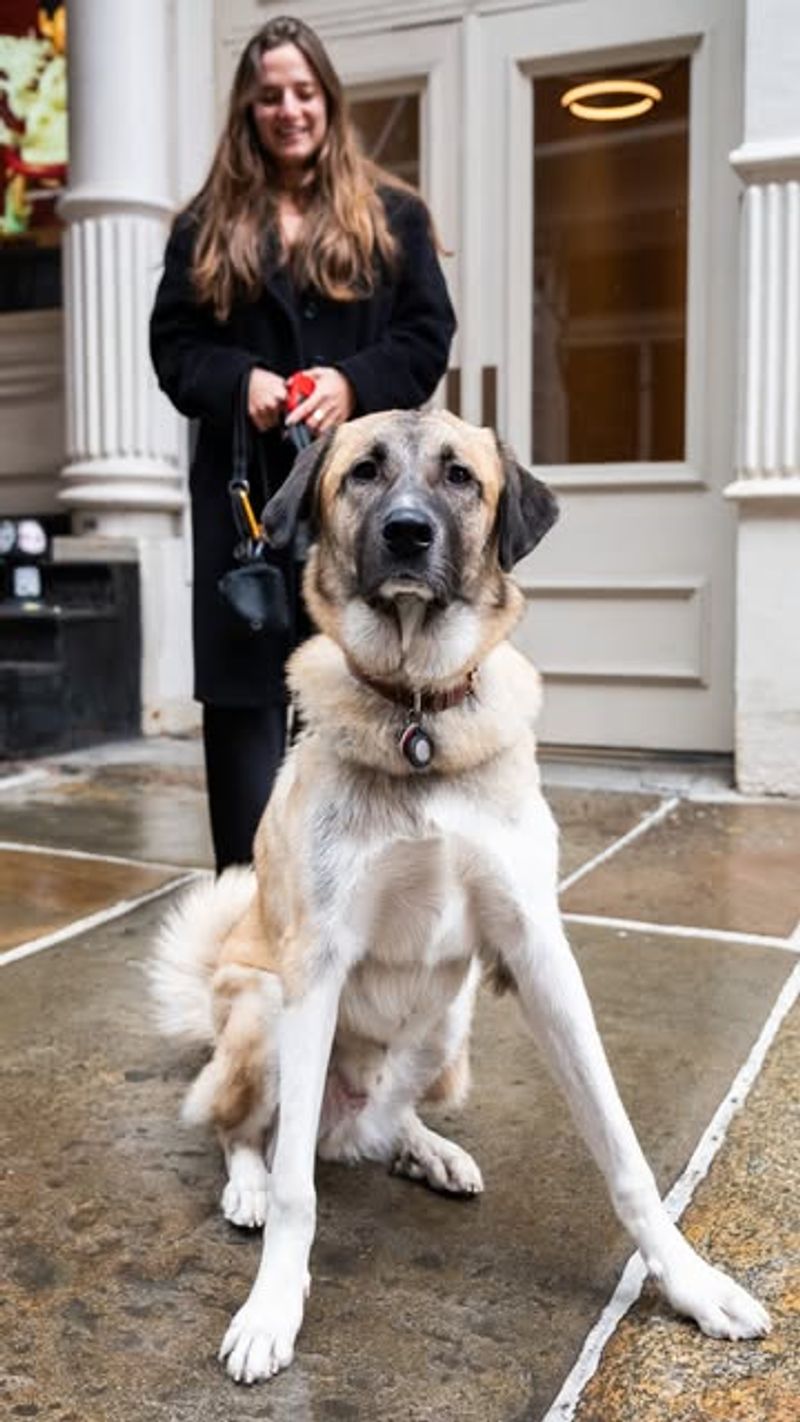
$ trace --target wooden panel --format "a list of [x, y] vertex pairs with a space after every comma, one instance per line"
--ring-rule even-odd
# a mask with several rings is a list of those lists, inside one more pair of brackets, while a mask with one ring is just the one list
[[530, 583], [524, 589], [532, 605], [520, 631], [518, 642], [548, 679], [575, 682], [632, 682], [652, 684], [704, 686], [708, 676], [708, 591], [704, 582], [687, 580], [546, 582]]

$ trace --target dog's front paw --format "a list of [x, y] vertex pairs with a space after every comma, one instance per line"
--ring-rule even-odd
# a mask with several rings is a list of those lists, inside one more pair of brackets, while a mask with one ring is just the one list
[[301, 1289], [296, 1299], [290, 1298], [290, 1293], [265, 1298], [254, 1293], [233, 1318], [221, 1346], [219, 1358], [226, 1363], [227, 1371], [236, 1382], [251, 1384], [271, 1377], [291, 1363], [293, 1357], [295, 1340], [302, 1320], [303, 1294]]
[[675, 1310], [694, 1319], [702, 1331], [710, 1337], [734, 1340], [761, 1337], [769, 1333], [771, 1326], [769, 1315], [763, 1306], [743, 1288], [721, 1271], [708, 1264], [682, 1238], [679, 1245], [662, 1269], [654, 1269], [653, 1273], [663, 1292]]

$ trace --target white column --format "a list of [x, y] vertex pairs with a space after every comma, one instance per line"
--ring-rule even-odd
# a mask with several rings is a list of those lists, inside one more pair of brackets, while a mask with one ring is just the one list
[[740, 301], [740, 380], [736, 479], [725, 492], [738, 506], [736, 765], [739, 788], [751, 793], [800, 794], [800, 428], [800, 85], [800, 37], [795, 0], [748, 0], [745, 60], [745, 142], [730, 157], [745, 185], [742, 232], [743, 253]]
[[72, 510], [74, 536], [56, 541], [54, 556], [61, 559], [137, 558], [140, 572], [142, 652], [142, 730], [146, 733], [183, 731], [197, 723], [198, 709], [192, 702], [189, 561], [185, 512], [186, 426], [157, 388], [148, 353], [148, 322], [171, 215], [201, 184], [214, 145], [214, 0], [69, 0], [70, 180], [61, 208], [66, 225], [64, 284], [68, 461], [61, 478], [60, 499]]
[[60, 498], [72, 511], [75, 532], [117, 536], [162, 536], [176, 533], [184, 503], [179, 419], [158, 390], [148, 356], [147, 327], [173, 203], [174, 142], [170, 66], [173, 26], [172, 6], [160, 0], [71, 0], [69, 50], [70, 177], [60, 208], [64, 222], [68, 462], [62, 473]]

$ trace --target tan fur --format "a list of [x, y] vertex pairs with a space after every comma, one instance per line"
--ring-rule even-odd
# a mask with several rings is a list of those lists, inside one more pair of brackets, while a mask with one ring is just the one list
[[465, 1102], [471, 1085], [471, 1072], [469, 1052], [469, 1043], [466, 1039], [462, 1044], [455, 1059], [447, 1065], [428, 1089], [423, 1099], [428, 1102], [459, 1107]]

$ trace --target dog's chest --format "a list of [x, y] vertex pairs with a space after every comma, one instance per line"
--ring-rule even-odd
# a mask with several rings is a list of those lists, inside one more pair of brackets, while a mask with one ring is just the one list
[[365, 856], [348, 904], [342, 906], [347, 915], [349, 931], [354, 936], [357, 959], [394, 968], [431, 969], [452, 958], [468, 957], [476, 947], [471, 927], [468, 900], [460, 875], [457, 857], [446, 837], [429, 829], [415, 837], [400, 837], [386, 842]]
[[341, 999], [340, 1026], [362, 1038], [396, 1045], [423, 1036], [461, 989], [478, 944], [468, 896], [455, 870], [453, 857], [444, 838], [432, 835], [385, 845], [366, 865], [350, 904], [349, 928], [355, 937], [355, 957]]

